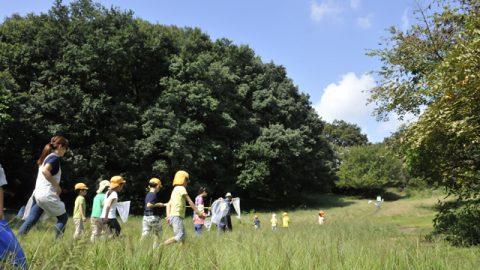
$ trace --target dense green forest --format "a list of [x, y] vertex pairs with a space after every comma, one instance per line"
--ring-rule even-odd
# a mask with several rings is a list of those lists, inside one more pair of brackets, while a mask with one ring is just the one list
[[102, 6], [86, 0], [64, 4], [59, 1], [46, 14], [13, 15], [0, 24], [0, 144], [1, 162], [8, 174], [9, 190], [15, 194], [15, 203], [23, 204], [33, 189], [36, 172], [35, 160], [52, 135], [63, 134], [70, 140], [71, 148], [63, 163], [63, 188], [70, 192], [63, 195], [68, 204], [75, 182], [83, 181], [92, 187], [100, 180], [120, 173], [129, 181], [124, 196], [141, 206], [148, 178], [155, 176], [161, 178], [169, 189], [174, 172], [182, 168], [191, 173], [192, 189], [201, 185], [207, 186], [211, 194], [221, 195], [228, 191], [241, 196], [246, 204], [253, 202], [275, 203], [297, 198], [303, 191], [318, 192], [331, 190], [335, 176], [334, 152], [322, 134], [324, 125], [310, 104], [309, 97], [301, 92], [287, 76], [284, 67], [264, 62], [248, 46], [235, 44], [227, 39], [213, 40], [199, 29], [183, 28], [153, 24], [135, 17], [131, 12]]

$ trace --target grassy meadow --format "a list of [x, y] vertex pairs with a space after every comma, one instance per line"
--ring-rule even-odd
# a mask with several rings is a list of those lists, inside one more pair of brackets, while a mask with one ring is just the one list
[[[84, 239], [73, 241], [73, 223], [70, 219], [65, 237], [56, 243], [53, 239], [53, 231], [44, 225], [35, 227], [29, 235], [20, 240], [27, 255], [30, 269], [480, 269], [480, 248], [463, 248], [453, 247], [440, 240], [428, 241], [424, 237], [431, 229], [434, 212], [433, 207], [441, 195], [431, 195], [415, 196], [384, 203], [378, 213], [373, 204], [368, 204], [366, 200], [349, 197], [331, 196], [323, 196], [318, 200], [319, 208], [290, 211], [291, 224], [290, 228], [271, 231], [269, 222], [271, 213], [258, 213], [262, 223], [260, 230], [254, 230], [252, 222], [253, 214], [245, 214], [240, 221], [233, 217], [234, 232], [217, 236], [216, 230], [207, 231], [200, 237], [195, 237], [190, 219], [186, 219], [188, 237], [186, 243], [153, 249], [151, 240], [140, 241], [141, 217], [131, 217], [127, 224], [122, 224], [122, 238], [91, 244], [88, 240], [88, 234]], [[327, 223], [321, 226], [317, 225], [317, 213], [319, 209], [327, 210]], [[173, 231], [164, 225], [163, 238], [170, 237]], [[87, 232], [89, 233], [89, 224], [87, 220]], [[277, 210], [277, 217], [282, 213]]]

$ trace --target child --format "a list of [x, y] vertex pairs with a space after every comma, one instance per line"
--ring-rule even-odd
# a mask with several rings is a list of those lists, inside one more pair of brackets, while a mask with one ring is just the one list
[[142, 240], [152, 232], [155, 236], [154, 247], [157, 247], [158, 245], [157, 241], [160, 239], [162, 231], [161, 221], [160, 216], [160, 208], [165, 207], [165, 204], [158, 202], [157, 194], [162, 187], [161, 180], [157, 178], [151, 178], [148, 185], [149, 187], [149, 191], [146, 195], [145, 200], [145, 204], [143, 220], [142, 225]]
[[78, 239], [83, 232], [84, 230], [84, 226], [83, 224], [86, 220], [86, 208], [85, 197], [87, 193], [88, 187], [83, 183], [78, 183], [76, 184], [75, 184], [74, 188], [78, 195], [75, 201], [73, 217], [74, 222], [75, 226], [75, 230], [73, 238]]
[[277, 228], [277, 222], [278, 222], [275, 212], [273, 215], [272, 213], [271, 223], [272, 230], [275, 231]]
[[104, 225], [101, 218], [102, 211], [104, 204], [105, 194], [110, 183], [107, 179], [100, 182], [98, 190], [95, 192], [97, 193], [93, 201], [91, 216], [91, 229], [92, 231], [90, 241], [95, 242], [103, 233], [104, 229]]
[[289, 226], [289, 222], [290, 220], [287, 212], [284, 212], [282, 216], [283, 216], [282, 219], [283, 226], [281, 227], [285, 228], [288, 228]]
[[[8, 265], [3, 263], [3, 260], [7, 260], [16, 267], [11, 269], [28, 269], [25, 256], [23, 251], [15, 236], [9, 226], [7, 221], [4, 218], [3, 208], [4, 204], [3, 191], [3, 186], [7, 184], [6, 177], [3, 169], [0, 163], [0, 269]], [[9, 270], [11, 268], [5, 267]]]
[[[195, 199], [195, 205], [200, 212], [205, 213], [204, 208], [205, 210], [204, 202], [204, 198], [208, 195], [207, 191], [205, 187], [200, 187], [199, 192], [198, 190], [198, 195]], [[205, 223], [205, 218], [202, 218], [198, 216], [198, 215], [194, 213], [193, 219], [194, 223], [194, 228], [196, 235], [200, 235], [202, 232], [203, 227]]]
[[110, 181], [109, 189], [105, 195], [104, 204], [102, 211], [101, 217], [104, 224], [106, 223], [109, 229], [109, 233], [115, 237], [120, 235], [121, 231], [121, 227], [116, 218], [116, 205], [118, 201], [118, 192], [121, 192], [126, 181], [124, 180], [122, 176], [113, 176]]
[[185, 230], [183, 222], [185, 217], [186, 201], [194, 211], [199, 217], [203, 218], [206, 216], [201, 212], [199, 211], [191, 199], [188, 195], [185, 187], [188, 185], [189, 174], [184, 171], [178, 171], [175, 175], [173, 182], [174, 189], [173, 189], [167, 209], [167, 218], [170, 224], [173, 228], [174, 233], [174, 237], [166, 240], [163, 244], [168, 245], [177, 242], [183, 242], [185, 237]]
[[254, 221], [253, 219], [255, 229], [259, 229], [260, 227], [260, 221], [257, 214], [256, 216], [255, 214], [254, 219]]
[[321, 210], [320, 212], [319, 210], [319, 214], [318, 221], [319, 225], [323, 225], [324, 224], [325, 216], [326, 213], [325, 212]]

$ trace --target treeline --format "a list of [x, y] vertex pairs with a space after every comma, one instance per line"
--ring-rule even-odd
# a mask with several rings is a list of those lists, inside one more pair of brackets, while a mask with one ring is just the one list
[[63, 187], [71, 191], [75, 182], [82, 181], [93, 187], [100, 180], [121, 173], [128, 181], [125, 196], [132, 200], [136, 209], [141, 207], [147, 181], [152, 175], [161, 178], [168, 188], [175, 170], [184, 169], [190, 173], [194, 188], [200, 185], [207, 186], [212, 195], [221, 195], [228, 190], [250, 202], [277, 203], [296, 198], [305, 191], [323, 192], [332, 188], [335, 177], [334, 153], [322, 134], [324, 125], [311, 106], [308, 96], [300, 92], [287, 76], [284, 67], [270, 63], [263, 63], [248, 46], [239, 46], [226, 39], [212, 40], [198, 29], [153, 24], [135, 17], [131, 12], [102, 6], [87, 0], [79, 0], [66, 5], [58, 0], [47, 13], [10, 16], [0, 26], [0, 161], [8, 174], [9, 190], [15, 197], [6, 201], [23, 204], [33, 189], [36, 172], [35, 159], [53, 134], [63, 134], [70, 140], [71, 148], [63, 164]]

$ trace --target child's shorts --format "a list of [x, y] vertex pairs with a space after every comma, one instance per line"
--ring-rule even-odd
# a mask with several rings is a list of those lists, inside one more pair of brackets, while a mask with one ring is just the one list
[[161, 220], [159, 216], [143, 216], [142, 229], [142, 236], [145, 236], [151, 233], [153, 233], [156, 235], [161, 235], [162, 231]]
[[171, 216], [170, 218], [170, 222], [173, 228], [174, 233], [174, 237], [177, 242], [185, 240], [184, 239], [186, 234], [183, 222], [183, 218], [182, 218], [178, 216]]

